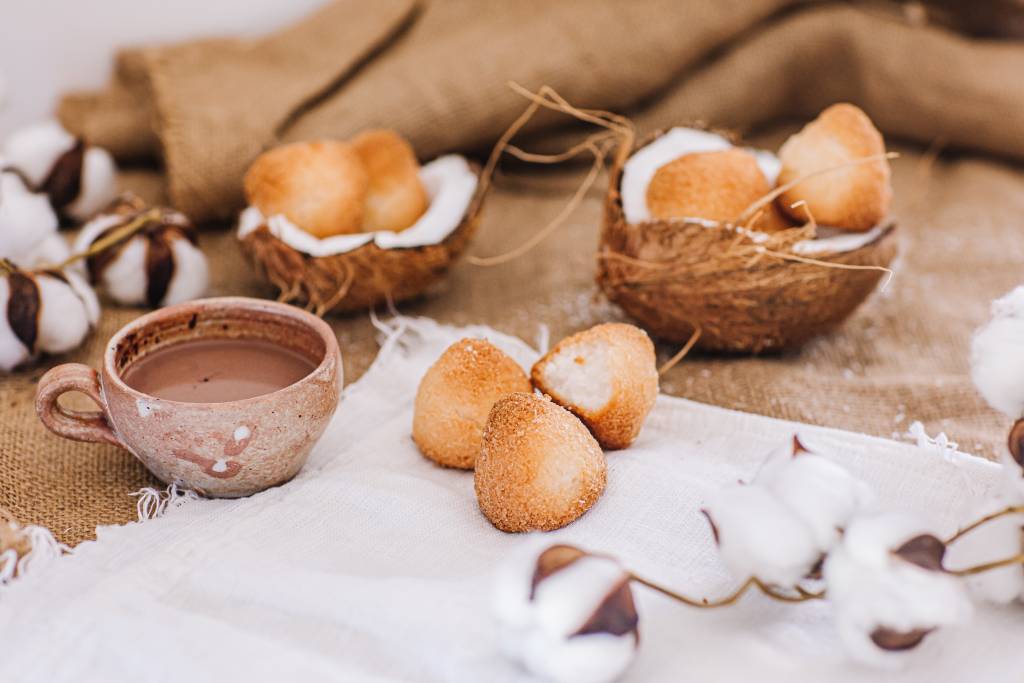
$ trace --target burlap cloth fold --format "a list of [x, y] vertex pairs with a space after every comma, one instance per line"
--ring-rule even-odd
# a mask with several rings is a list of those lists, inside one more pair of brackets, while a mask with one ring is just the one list
[[[463, 0], [357, 2], [345, 0], [278, 34], [254, 41], [224, 39], [125, 51], [109, 90], [66, 97], [59, 112], [66, 126], [113, 150], [121, 160], [163, 159], [167, 176], [135, 173], [126, 182], [154, 196], [165, 190], [174, 203], [200, 221], [231, 218], [241, 205], [240, 178], [252, 156], [277, 141], [348, 135], [367, 126], [393, 126], [408, 135], [424, 159], [446, 150], [485, 150], [525, 104], [505, 83], [550, 84], [575, 104], [627, 112], [645, 129], [693, 119], [748, 130], [780, 117], [807, 117], [836, 99], [861, 103], [889, 137], [1013, 158], [1024, 158], [1024, 48], [1019, 43], [972, 40], [939, 28], [908, 26], [900, 17], [843, 5], [786, 1], [482, 2]], [[1024, 176], [1011, 165], [981, 157], [924, 154], [921, 145], [900, 144], [894, 177], [903, 253], [896, 278], [839, 330], [793, 355], [768, 358], [689, 357], [662, 379], [668, 393], [738, 409], [885, 436], [902, 433], [917, 419], [932, 433], [944, 431], [966, 450], [993, 456], [1004, 438], [1006, 421], [985, 407], [970, 385], [966, 360], [970, 331], [987, 316], [988, 301], [1017, 284], [1024, 250], [1017, 226], [1024, 207]], [[34, 383], [47, 367], [69, 360], [98, 364], [105, 339], [140, 311], [108, 306], [99, 329], [83, 349], [0, 380], [0, 503], [24, 523], [43, 523], [71, 544], [91, 536], [96, 525], [134, 518], [133, 490], [155, 483], [136, 462], [115, 448], [59, 440], [42, 429], [32, 410]], [[602, 188], [594, 188], [569, 223], [527, 256], [495, 268], [459, 265], [439, 292], [402, 310], [456, 324], [482, 323], [531, 340], [545, 323], [554, 337], [621, 315], [595, 295], [593, 277]], [[488, 202], [475, 252], [490, 255], [518, 245], [559, 210], [579, 178], [569, 170], [521, 169], [503, 176]], [[274, 295], [242, 259], [231, 232], [204, 233], [204, 247], [214, 260], [212, 294]], [[364, 315], [332, 320], [343, 348], [348, 380], [358, 377], [375, 354], [374, 330]], [[561, 145], [565, 120], [552, 116], [536, 119], [533, 144]], [[778, 145], [781, 133], [759, 135], [764, 144]], [[677, 349], [661, 347], [665, 359]]]

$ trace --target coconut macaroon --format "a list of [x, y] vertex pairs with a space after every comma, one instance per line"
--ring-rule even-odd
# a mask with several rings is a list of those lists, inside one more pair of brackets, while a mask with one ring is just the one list
[[577, 519], [590, 509], [605, 489], [607, 473], [606, 460], [597, 442], [580, 421], [566, 410], [547, 399], [530, 393], [514, 393], [498, 401], [492, 409], [484, 431], [482, 448], [476, 463], [474, 484], [480, 510], [494, 526], [505, 532], [548, 531], [562, 527]]
[[882, 136], [865, 113], [853, 104], [842, 103], [831, 106], [784, 143], [779, 153], [782, 165], [778, 180], [780, 186], [821, 170], [834, 169], [803, 180], [777, 198], [780, 208], [798, 220], [806, 220], [809, 212], [819, 224], [855, 231], [866, 231], [876, 226], [888, 214], [892, 196], [889, 162], [883, 158], [842, 168], [836, 167], [868, 157], [883, 155], [886, 150]]
[[411, 145], [394, 130], [370, 130], [362, 133], [352, 139], [352, 147], [361, 161], [368, 175], [368, 187], [365, 199], [362, 228], [364, 232], [385, 231], [399, 232], [413, 225], [426, 210], [428, 203], [427, 193], [419, 177], [420, 167]]
[[636, 438], [657, 397], [658, 379], [654, 346], [646, 332], [632, 325], [621, 323], [605, 323], [565, 338], [534, 365], [531, 374], [534, 385], [560, 405], [575, 413], [588, 427], [603, 448], [620, 449], [629, 446]]
[[250, 167], [244, 179], [245, 192], [250, 204], [254, 205], [266, 216], [281, 214], [306, 231], [318, 237], [361, 232], [365, 198], [369, 182], [367, 173], [358, 155], [347, 142], [323, 140], [325, 141], [294, 143], [278, 147], [262, 154]]
[[[651, 216], [656, 219], [699, 218], [724, 222], [734, 222], [755, 202], [769, 193], [771, 188], [755, 156], [747, 150], [733, 148], [724, 150], [686, 154], [660, 167], [655, 173], [646, 189], [646, 200]], [[791, 227], [790, 223], [773, 204], [768, 204], [748, 227], [758, 230], [771, 232]]]
[[525, 373], [513, 359], [486, 340], [466, 338], [459, 341], [448, 348], [428, 370], [420, 382], [415, 401], [412, 435], [423, 456], [444, 466], [465, 469], [473, 469], [481, 449], [484, 428], [493, 405], [501, 398], [515, 392], [530, 392], [531, 386]]

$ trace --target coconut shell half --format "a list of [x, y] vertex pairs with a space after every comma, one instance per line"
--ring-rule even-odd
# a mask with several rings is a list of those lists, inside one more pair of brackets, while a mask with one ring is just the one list
[[[653, 335], [669, 342], [685, 343], [699, 327], [701, 333], [697, 345], [704, 350], [751, 353], [792, 349], [840, 324], [869, 296], [885, 273], [881, 270], [848, 269], [798, 261], [793, 246], [814, 236], [811, 228], [797, 227], [754, 238], [743, 231], [725, 224], [714, 226], [683, 220], [659, 220], [630, 224], [624, 219], [620, 190], [622, 163], [616, 163], [612, 169], [598, 254], [597, 282], [607, 296]], [[898, 251], [894, 224], [890, 224], [869, 242], [851, 251], [815, 253], [812, 259], [828, 264], [887, 268]]]
[[243, 251], [280, 292], [279, 300], [304, 306], [320, 315], [330, 312], [349, 312], [368, 309], [388, 301], [396, 303], [418, 297], [442, 279], [450, 267], [465, 250], [478, 227], [482, 199], [479, 186], [460, 224], [440, 242], [416, 247], [396, 248], [382, 248], [373, 241], [347, 252], [321, 257], [313, 257], [294, 248], [273, 234], [264, 224], [240, 239]]

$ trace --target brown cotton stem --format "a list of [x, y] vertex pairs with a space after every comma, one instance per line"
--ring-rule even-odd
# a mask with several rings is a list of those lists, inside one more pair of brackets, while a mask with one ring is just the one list
[[751, 587], [755, 587], [768, 597], [778, 601], [789, 603], [796, 603], [824, 598], [824, 592], [813, 594], [797, 587], [798, 595], [790, 595], [778, 592], [755, 577], [749, 579], [731, 593], [721, 598], [714, 600], [692, 598], [655, 583], [632, 573], [629, 578], [634, 581], [688, 606], [705, 609], [724, 607], [736, 603]]
[[6, 258], [0, 258], [0, 277], [6, 277], [14, 273], [19, 271], [19, 267], [10, 260]]
[[947, 546], [976, 529], [996, 519], [1012, 514], [1024, 514], [1024, 506], [1011, 506], [987, 515], [962, 528], [944, 542]]
[[970, 576], [1009, 566], [1024, 564], [1024, 554], [1019, 554], [1014, 556], [974, 566], [956, 570], [948, 570], [950, 574], [957, 576]]
[[62, 270], [68, 266], [80, 260], [87, 259], [97, 255], [131, 237], [150, 223], [160, 218], [160, 209], [150, 209], [124, 224], [118, 227], [103, 237], [95, 241], [84, 251], [73, 254], [59, 264], [53, 267], [54, 270]]
[[791, 603], [796, 603], [825, 598], [825, 592], [823, 591], [817, 593], [809, 592], [799, 587], [795, 587], [797, 595], [790, 595], [778, 592], [773, 588], [766, 585], [758, 579], [752, 579], [761, 592], [773, 599], [784, 602]]

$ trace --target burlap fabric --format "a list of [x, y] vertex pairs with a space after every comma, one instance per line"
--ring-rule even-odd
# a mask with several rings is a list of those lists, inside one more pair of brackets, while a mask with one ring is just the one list
[[[743, 129], [786, 114], [808, 115], [837, 98], [863, 103], [888, 134], [1017, 157], [1024, 156], [1024, 49], [1017, 44], [971, 41], [937, 29], [910, 27], [891, 17], [833, 5], [807, 7], [777, 0], [746, 2], [483, 3], [455, 0], [420, 7], [396, 0], [382, 3], [337, 3], [309, 21], [261, 42], [223, 40], [128, 52], [119, 59], [117, 84], [108, 93], [70, 98], [61, 110], [66, 123], [126, 158], [150, 157], [162, 149], [172, 201], [201, 218], [232, 215], [240, 201], [238, 180], [252, 154], [277, 140], [348, 134], [368, 125], [392, 125], [411, 137], [424, 158], [448, 149], [475, 149], [489, 144], [525, 104], [504, 85], [511, 78], [532, 87], [549, 82], [578, 105], [629, 110], [645, 128], [696, 118]], [[985, 158], [944, 156], [934, 163], [915, 146], [906, 146], [894, 169], [903, 254], [896, 279], [835, 333], [815, 341], [798, 354], [769, 358], [690, 357], [663, 378], [664, 391], [702, 401], [769, 415], [888, 436], [921, 419], [930, 432], [945, 431], [965, 449], [993, 456], [1008, 426], [978, 399], [966, 374], [969, 332], [985, 318], [989, 301], [1018, 283], [1022, 248], [1017, 234], [1024, 177], [1012, 167]], [[109, 447], [65, 442], [45, 432], [31, 406], [35, 381], [48, 366], [68, 360], [97, 364], [106, 338], [140, 311], [107, 307], [100, 328], [85, 348], [0, 381], [0, 504], [25, 523], [41, 523], [72, 544], [92, 535], [95, 525], [134, 519], [133, 490], [155, 483], [131, 457]], [[563, 229], [525, 257], [492, 269], [460, 264], [439, 292], [401, 311], [457, 324], [481, 322], [531, 340], [546, 323], [554, 337], [621, 315], [597, 296], [592, 278], [603, 190], [594, 189]], [[524, 168], [503, 176], [489, 200], [474, 251], [487, 256], [519, 244], [560, 208], [579, 178], [571, 172]], [[231, 232], [206, 233], [204, 247], [213, 260], [213, 294], [273, 295], [242, 259]], [[375, 354], [374, 330], [364, 315], [332, 320], [342, 344], [348, 380], [357, 378]], [[159, 193], [158, 178], [136, 173], [130, 182]], [[548, 116], [535, 124], [549, 132], [562, 121]], [[264, 82], [249, 58], [270, 73]], [[663, 359], [676, 349], [661, 347]]]
[[[498, 2], [474, 0], [435, 0], [419, 6], [412, 0], [340, 1], [295, 26], [260, 41], [206, 40], [182, 45], [125, 51], [118, 59], [116, 76], [108, 92], [68, 96], [58, 112], [66, 125], [123, 158], [162, 157], [167, 167], [170, 195], [177, 207], [197, 220], [232, 218], [243, 203], [240, 179], [252, 158], [274, 142], [349, 136], [368, 126], [390, 126], [407, 135], [424, 158], [453, 150], [477, 150], [493, 142], [522, 102], [505, 84], [512, 79], [530, 88], [551, 85], [574, 104], [630, 113], [647, 129], [695, 117], [741, 129], [782, 116], [808, 116], [836, 100], [853, 100], [865, 108], [887, 133], [1018, 157], [1024, 156], [1024, 78], [1024, 52], [1015, 44], [971, 40], [939, 28], [915, 27], [881, 10], [792, 0], [636, 0], [629, 2], [582, 0]], [[540, 117], [533, 128], [550, 128], [558, 119]]]

